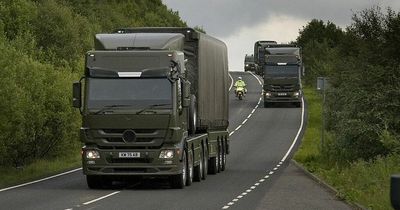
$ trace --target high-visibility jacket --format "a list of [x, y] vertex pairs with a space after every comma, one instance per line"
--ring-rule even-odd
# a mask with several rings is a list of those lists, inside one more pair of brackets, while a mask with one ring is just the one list
[[237, 87], [235, 88], [240, 87], [245, 88], [246, 86], [245, 82], [242, 80], [237, 80], [234, 85], [234, 87]]

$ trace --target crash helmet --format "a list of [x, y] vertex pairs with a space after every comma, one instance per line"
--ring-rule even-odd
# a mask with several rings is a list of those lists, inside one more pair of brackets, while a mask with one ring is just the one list
[[239, 75], [238, 80], [242, 80], [242, 77], [240, 76]]

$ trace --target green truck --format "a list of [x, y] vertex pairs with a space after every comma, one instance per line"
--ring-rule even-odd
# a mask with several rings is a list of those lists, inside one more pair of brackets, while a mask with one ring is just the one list
[[256, 70], [256, 66], [254, 62], [254, 56], [252, 55], [247, 55], [246, 53], [244, 61], [244, 70], [247, 71], [254, 71]]
[[277, 43], [276, 41], [258, 40], [260, 41], [256, 41], [254, 45], [254, 62], [256, 67], [255, 72], [258, 75], [262, 76], [264, 72], [263, 70], [265, 62], [265, 49], [270, 45], [276, 45]]
[[84, 144], [82, 151], [82, 164], [89, 188], [100, 188], [111, 185], [113, 181], [133, 177], [167, 178], [173, 188], [182, 188], [189, 185], [194, 181], [199, 181], [206, 178], [207, 174], [215, 174], [226, 169], [226, 156], [229, 152], [228, 117], [229, 92], [227, 50], [226, 44], [219, 40], [190, 28], [131, 28], [129, 29], [119, 29], [110, 34], [96, 34], [95, 39], [95, 49], [86, 53], [85, 73], [81, 80], [73, 83], [73, 106], [80, 109], [82, 115], [81, 140]]
[[297, 107], [301, 107], [302, 101], [301, 79], [302, 71], [302, 61], [299, 48], [295, 45], [281, 44], [270, 44], [264, 48], [265, 56], [263, 68], [263, 74], [264, 82], [263, 87], [264, 107], [269, 107], [273, 103], [279, 103], [283, 102], [288, 103], [293, 103]]

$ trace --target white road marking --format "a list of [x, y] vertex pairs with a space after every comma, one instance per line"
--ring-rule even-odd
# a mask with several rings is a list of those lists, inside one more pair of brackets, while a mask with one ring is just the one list
[[267, 175], [263, 177], [266, 179], [270, 177]]
[[241, 195], [237, 196], [238, 199], [243, 198], [243, 197], [244, 196]]
[[261, 184], [260, 183], [256, 183], [253, 185], [257, 186]]
[[233, 85], [233, 81], [234, 81], [230, 73], [228, 73], [228, 74], [231, 79], [231, 84], [229, 90], [230, 91], [232, 89]]
[[264, 179], [260, 179], [259, 182], [264, 182], [266, 180]]
[[229, 207], [230, 206], [225, 206], [221, 209], [228, 209]]
[[229, 202], [228, 205], [230, 206], [234, 204], [234, 202]]
[[235, 131], [239, 130], [242, 126], [243, 125], [239, 125], [235, 130]]
[[233, 131], [229, 133], [229, 136], [234, 135], [232, 134], [236, 131]]
[[284, 162], [287, 158], [291, 152], [296, 143], [303, 128], [304, 120], [304, 98], [302, 98], [302, 109], [301, 122], [300, 127], [296, 135], [292, 144], [289, 149], [285, 155], [282, 159], [281, 162]]
[[270, 171], [269, 174], [271, 175], [275, 172], [272, 171]]
[[250, 189], [252, 189], [252, 190], [256, 188], [256, 186], [251, 186]]
[[83, 203], [83, 205], [88, 205], [90, 204], [106, 198], [114, 195], [120, 193], [120, 191], [116, 191], [112, 193], [106, 195], [90, 201]]
[[236, 202], [240, 199], [234, 199], [231, 201]]
[[278, 168], [277, 167], [272, 170], [275, 170], [275, 172]]
[[[251, 114], [253, 113], [249, 114], [247, 118], [249, 118], [253, 115]], [[255, 111], [255, 109], [252, 110]]]
[[251, 72], [248, 72], [251, 74], [256, 78], [260, 85], [262, 85], [262, 83], [258, 77]]
[[252, 191], [252, 190], [249, 189], [245, 191], [248, 193]]
[[251, 113], [252, 115], [255, 111], [255, 110], [254, 108]]
[[13, 186], [6, 188], [0, 189], [0, 192], [2, 192], [17, 188], [33, 184], [44, 181], [55, 178], [61, 176], [66, 175], [80, 170], [83, 168], [79, 168], [75, 169], [65, 172], [48, 177], [38, 180], [22, 184], [14, 186]]
[[248, 118], [246, 118], [242, 123], [242, 125], [246, 123], [248, 120]]

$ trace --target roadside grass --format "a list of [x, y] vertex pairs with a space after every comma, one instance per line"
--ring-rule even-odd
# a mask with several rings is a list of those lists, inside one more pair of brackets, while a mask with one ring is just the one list
[[[322, 101], [320, 95], [313, 89], [306, 87], [304, 90], [308, 105], [308, 124], [300, 147], [295, 156], [295, 160], [303, 165], [307, 169], [338, 190], [338, 197], [353, 203], [358, 203], [369, 209], [392, 209], [390, 202], [390, 175], [400, 172], [400, 155], [392, 155], [385, 157], [380, 157], [372, 161], [368, 162], [360, 160], [349, 164], [343, 164], [332, 162], [322, 154], [320, 149], [321, 129], [321, 105]], [[328, 134], [328, 139], [333, 137]]]
[[52, 160], [38, 160], [26, 166], [21, 168], [7, 167], [0, 167], [0, 189], [3, 188], [43, 178], [72, 169], [77, 168], [81, 166], [81, 158], [80, 153], [78, 150], [77, 153], [73, 155], [66, 157], [56, 159]]

